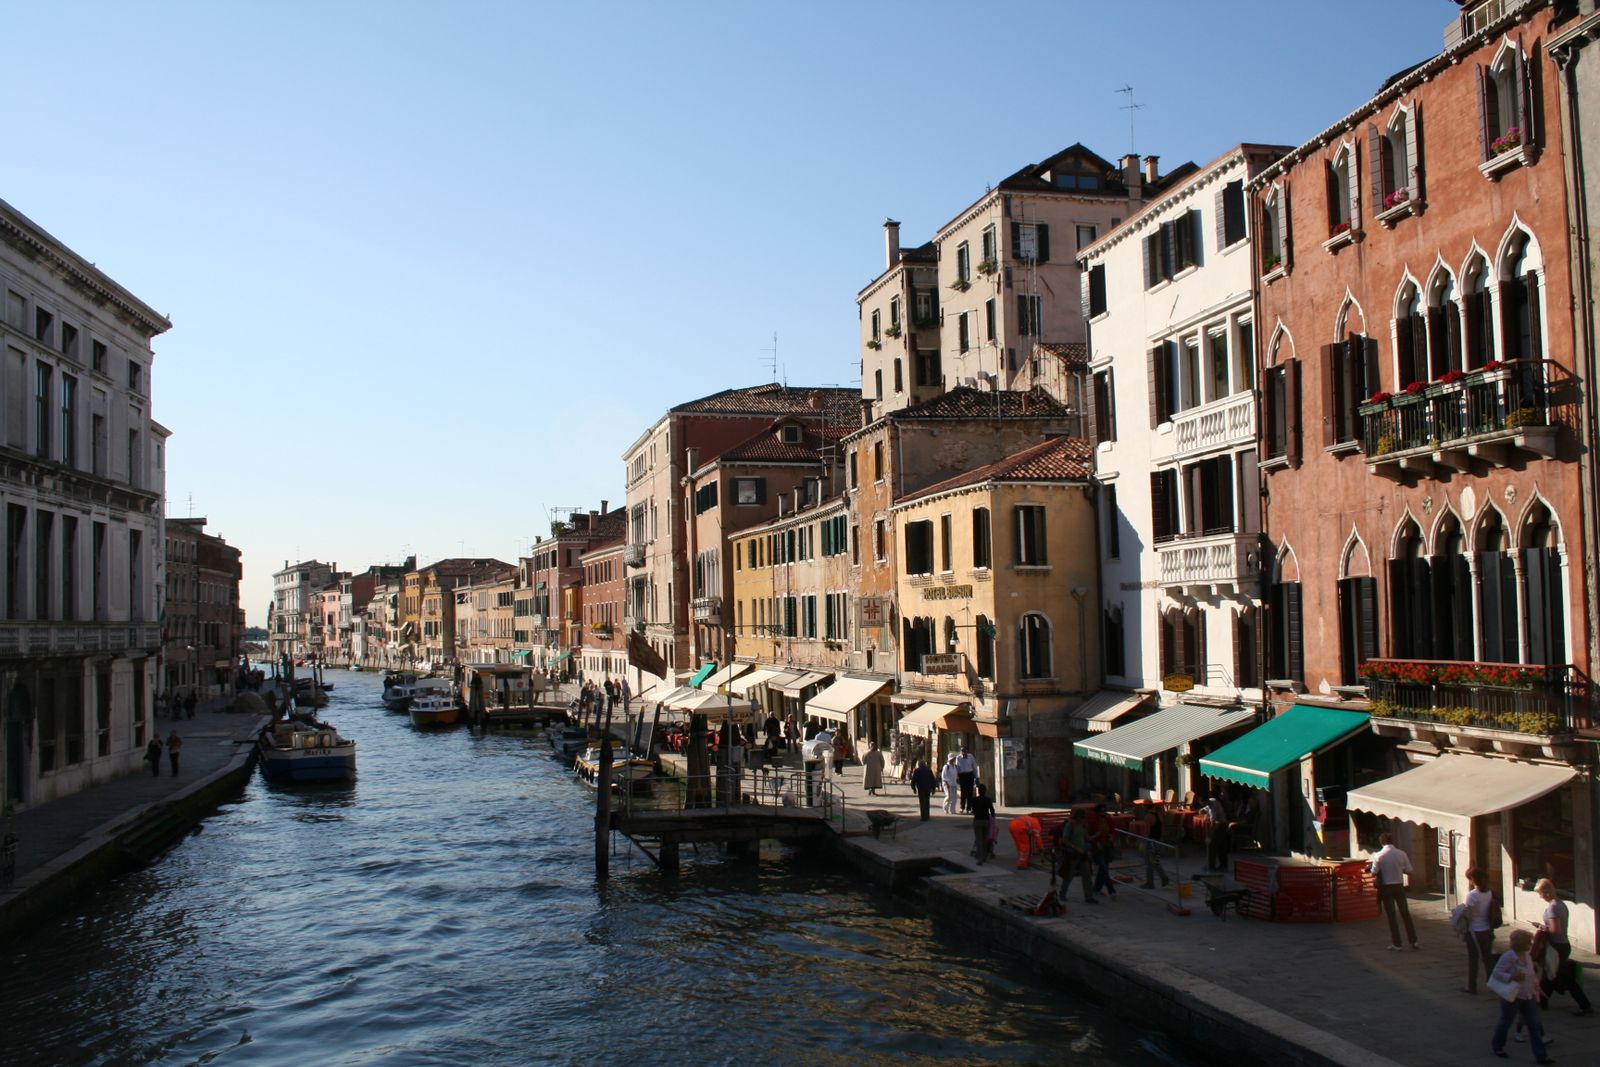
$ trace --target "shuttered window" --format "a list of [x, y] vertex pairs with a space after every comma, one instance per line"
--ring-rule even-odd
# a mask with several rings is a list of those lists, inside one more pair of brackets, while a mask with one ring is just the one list
[[1046, 515], [1044, 506], [1034, 505], [1019, 505], [1014, 508], [1016, 536], [1015, 549], [1017, 566], [1041, 566], [1049, 564], [1046, 546]]

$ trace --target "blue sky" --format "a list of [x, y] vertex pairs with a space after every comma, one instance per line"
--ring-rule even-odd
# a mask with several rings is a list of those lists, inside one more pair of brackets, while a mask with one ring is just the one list
[[273, 569], [310, 556], [355, 569], [415, 552], [422, 562], [459, 553], [514, 559], [548, 526], [550, 508], [622, 500], [621, 451], [673, 402], [771, 378], [768, 350], [776, 333], [780, 376], [795, 384], [858, 384], [855, 292], [882, 269], [882, 219], [893, 215], [914, 244], [1007, 174], [1078, 140], [1110, 159], [1130, 148], [1124, 84], [1136, 89], [1136, 148], [1170, 164], [1211, 159], [1238, 141], [1301, 143], [1371, 95], [1387, 75], [1438, 52], [1453, 1], [1042, 3], [536, 3], [276, 2], [268, 3], [56, 3], [10, 10], [0, 86], [10, 104], [1, 196], [174, 321], [155, 346], [155, 414], [171, 431], [168, 514], [201, 514], [245, 555], [244, 601], [251, 624], [264, 623]]

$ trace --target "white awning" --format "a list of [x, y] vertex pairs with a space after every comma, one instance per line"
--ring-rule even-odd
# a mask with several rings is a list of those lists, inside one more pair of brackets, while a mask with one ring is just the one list
[[[971, 725], [970, 704], [964, 702], [957, 704], [934, 701], [927, 701], [900, 717], [898, 727], [902, 733], [919, 729], [925, 732], [935, 728], [965, 732], [972, 732], [970, 728], [963, 731], [962, 727]], [[962, 721], [952, 723], [952, 719]]]
[[1145, 760], [1199, 738], [1252, 722], [1256, 712], [1248, 709], [1221, 709], [1213, 707], [1179, 704], [1159, 711], [1148, 717], [1099, 735], [1092, 741], [1086, 739], [1073, 744], [1073, 750], [1078, 756], [1135, 770], [1141, 769]]
[[782, 691], [802, 677], [807, 672], [791, 670], [787, 671], [780, 671], [766, 680], [767, 689]]
[[781, 683], [777, 680], [769, 681], [769, 688], [776, 688], [785, 695], [798, 698], [805, 689], [832, 678], [832, 672], [806, 672], [791, 680]]
[[1123, 690], [1102, 690], [1072, 712], [1070, 723], [1072, 728], [1091, 733], [1101, 733], [1110, 731], [1118, 719], [1138, 708], [1150, 699], [1151, 694], [1130, 692]]
[[728, 683], [728, 690], [737, 695], [747, 695], [751, 689], [781, 675], [783, 672], [773, 669], [761, 668], [753, 671]]
[[702, 682], [701, 689], [714, 692], [717, 688], [750, 669], [752, 665], [745, 663], [731, 663], [711, 675]]
[[1347, 808], [1467, 834], [1473, 817], [1509, 810], [1539, 798], [1567, 784], [1577, 774], [1573, 767], [1511, 762], [1500, 758], [1447, 754], [1395, 776], [1351, 791], [1347, 798]]
[[844, 677], [837, 680], [806, 703], [804, 710], [806, 714], [839, 721], [845, 721], [849, 713], [862, 703], [884, 689], [890, 684], [889, 680]]
[[645, 673], [639, 691], [633, 694], [630, 699], [644, 703], [655, 702], [677, 688], [676, 683], [668, 681], [651, 674]]
[[698, 689], [688, 686], [680, 686], [659, 699], [665, 706], [682, 710], [687, 710], [702, 700], [717, 695], [705, 693]]

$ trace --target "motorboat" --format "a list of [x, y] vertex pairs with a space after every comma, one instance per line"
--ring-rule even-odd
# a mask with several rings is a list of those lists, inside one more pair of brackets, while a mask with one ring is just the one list
[[452, 725], [458, 722], [462, 710], [447, 689], [421, 688], [414, 693], [407, 709], [413, 725], [422, 728]]
[[[626, 786], [638, 786], [655, 773], [655, 765], [652, 760], [629, 756], [624, 745], [615, 742], [611, 750], [611, 788], [622, 788]], [[601, 746], [597, 743], [591, 742], [574, 762], [575, 775], [593, 788], [598, 786], [598, 777], [601, 764]]]
[[590, 744], [590, 733], [585, 727], [564, 724], [551, 727], [547, 732], [555, 754], [564, 762], [573, 762]]
[[257, 753], [263, 775], [268, 779], [298, 782], [339, 780], [353, 777], [356, 772], [356, 742], [340, 735], [334, 726], [307, 716], [296, 716], [286, 720], [278, 720], [262, 728], [257, 738]]
[[407, 711], [416, 697], [424, 693], [439, 693], [451, 698], [452, 686], [449, 679], [433, 677], [418, 677], [414, 675], [401, 675], [396, 683], [385, 688], [382, 700], [388, 709], [394, 711]]

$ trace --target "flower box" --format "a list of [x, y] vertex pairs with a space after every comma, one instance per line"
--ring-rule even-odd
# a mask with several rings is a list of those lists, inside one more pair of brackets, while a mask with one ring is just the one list
[[868, 340], [866, 344], [869, 349], [880, 350], [882, 346], [881, 342], [877, 340]]
[[992, 275], [999, 269], [996, 261], [992, 259], [982, 261], [978, 264], [977, 269], [980, 274], [988, 275]]
[[892, 325], [885, 330], [885, 334], [889, 337], [894, 338], [900, 337], [902, 332], [901, 327], [897, 325]]
[[1510, 127], [1499, 137], [1490, 142], [1489, 146], [1491, 155], [1497, 156], [1522, 146], [1520, 131], [1517, 127]]
[[971, 283], [965, 279], [958, 278], [951, 284], [950, 288], [959, 292], [964, 292], [971, 288]]

